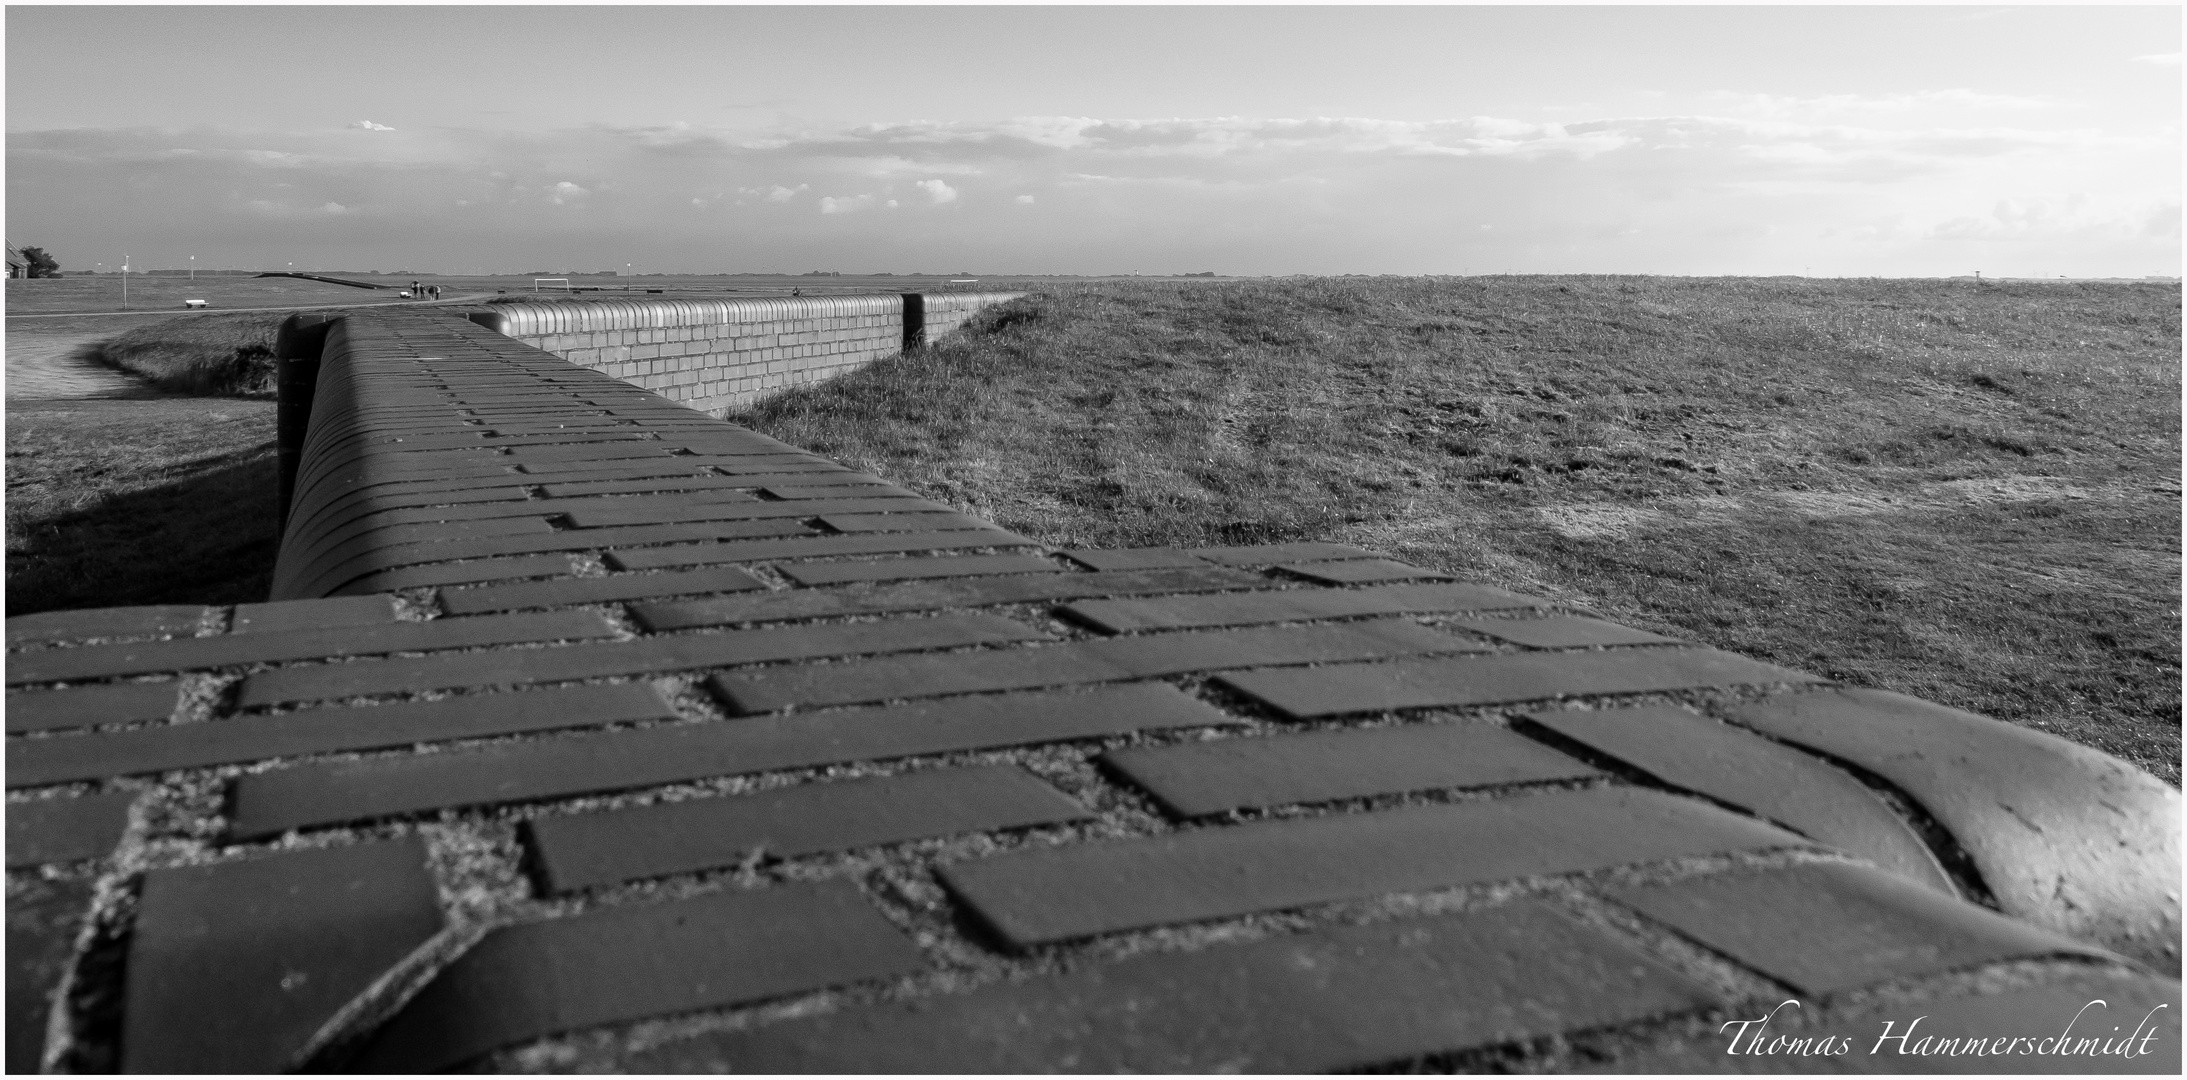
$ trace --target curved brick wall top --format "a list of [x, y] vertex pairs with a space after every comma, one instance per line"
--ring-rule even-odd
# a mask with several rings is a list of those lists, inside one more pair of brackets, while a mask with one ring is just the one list
[[[1875, 1048], [1885, 1021], [1935, 1037], [2149, 1037], [2140, 1055], [1982, 1059], [1979, 1067], [2178, 1071], [2178, 792], [2115, 759], [2043, 734], [1898, 695], [1853, 689], [1327, 543], [1187, 550], [1054, 551], [974, 517], [452, 318], [359, 314], [330, 328], [279, 576], [290, 602], [55, 613], [8, 620], [9, 1067], [103, 1071], [432, 1070], [479, 1059], [496, 1068], [795, 1072], [1295, 1071], [1386, 1066], [1679, 1072], [1825, 1066], [1907, 1073], [1969, 1064]], [[1747, 1021], [1776, 1011], [1766, 1035], [1845, 1039], [1843, 1057], [1726, 1056]]]
[[899, 294], [873, 295], [743, 298], [715, 300], [653, 299], [592, 299], [495, 305], [482, 321], [510, 337], [529, 337], [608, 330], [765, 321], [793, 318], [820, 318], [895, 314], [902, 310], [903, 299]]

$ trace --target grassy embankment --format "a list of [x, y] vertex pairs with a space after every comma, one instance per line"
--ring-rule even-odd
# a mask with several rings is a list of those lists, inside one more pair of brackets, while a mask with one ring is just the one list
[[1113, 283], [1047, 290], [916, 356], [773, 399], [737, 419], [1057, 544], [1119, 546], [1321, 539], [1356, 543], [1463, 576], [1589, 606], [1613, 618], [1863, 685], [1898, 690], [2028, 725], [2118, 754], [2177, 784], [2180, 770], [2180, 287], [2170, 284], [1603, 278], [1298, 279], [1202, 286]]
[[268, 396], [275, 392], [274, 337], [286, 313], [239, 313], [189, 316], [135, 328], [101, 344], [92, 356], [96, 361], [139, 377], [158, 389], [178, 394]]
[[188, 316], [130, 330], [90, 351], [158, 388], [179, 394], [232, 394], [222, 399], [177, 396], [132, 400], [10, 400], [7, 427], [7, 615], [49, 610], [159, 603], [230, 603], [265, 599], [277, 540], [274, 420], [270, 375], [271, 339], [284, 313]]

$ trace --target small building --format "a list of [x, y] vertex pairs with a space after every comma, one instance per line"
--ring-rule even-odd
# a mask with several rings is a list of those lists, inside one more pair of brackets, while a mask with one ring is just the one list
[[6, 276], [11, 279], [28, 277], [29, 265], [27, 259], [9, 242], [6, 246]]

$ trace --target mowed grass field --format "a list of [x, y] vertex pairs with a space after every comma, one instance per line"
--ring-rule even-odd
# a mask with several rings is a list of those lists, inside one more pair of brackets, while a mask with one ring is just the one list
[[1119, 546], [1332, 540], [1378, 549], [1423, 566], [1587, 606], [1614, 619], [1866, 686], [1898, 690], [2047, 731], [2128, 758], [2177, 785], [2180, 771], [2180, 290], [2178, 284], [1521, 277], [1288, 279], [1206, 284], [1113, 282], [1046, 288], [919, 354], [772, 399], [735, 419], [1060, 545]]

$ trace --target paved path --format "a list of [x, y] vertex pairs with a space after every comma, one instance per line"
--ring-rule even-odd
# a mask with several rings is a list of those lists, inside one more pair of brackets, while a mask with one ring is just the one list
[[[306, 1064], [387, 1072], [458, 1067], [797, 1072], [1298, 1071], [1379, 1066], [1700, 1072], [1776, 1066], [1931, 1072], [1969, 1063], [1874, 1048], [1886, 1022], [1937, 1036], [2147, 1035], [2141, 1056], [2029, 1059], [2073, 1071], [2177, 1071], [2178, 961], [2178, 793], [2116, 759], [2011, 725], [1661, 637], [1335, 544], [1062, 552], [766, 436], [707, 418], [460, 321], [351, 317], [348, 355], [327, 358], [272, 604], [63, 612], [8, 620], [10, 1068], [35, 1067], [51, 989], [76, 979], [48, 1058], [70, 1069], [259, 1072]], [[1845, 1039], [1846, 1055], [1794, 1060], [1772, 1038]]]

